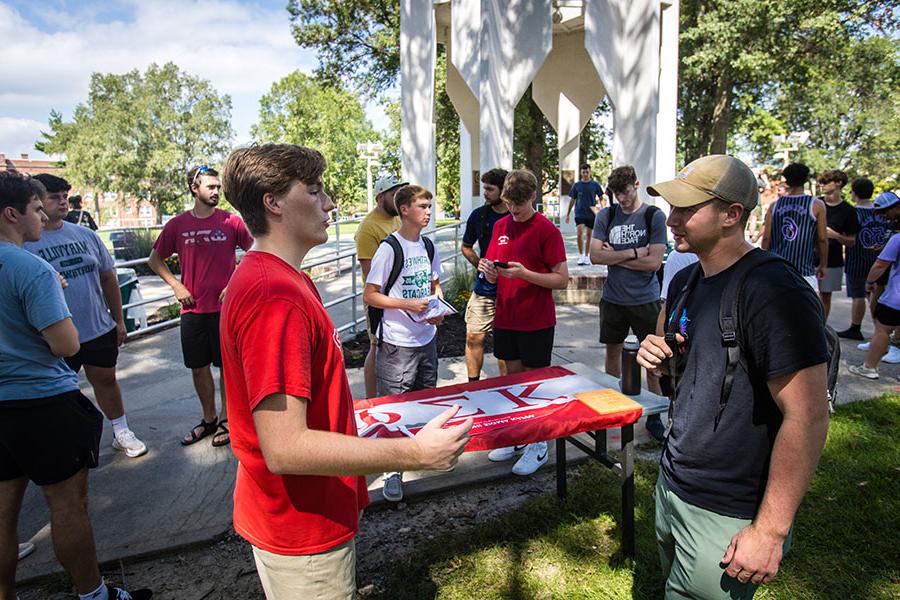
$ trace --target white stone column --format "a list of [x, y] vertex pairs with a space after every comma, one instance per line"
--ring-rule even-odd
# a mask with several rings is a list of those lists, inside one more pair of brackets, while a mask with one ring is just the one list
[[609, 0], [585, 2], [585, 46], [607, 91], [613, 108], [614, 123], [613, 166], [628, 164], [633, 165], [642, 184], [641, 195], [643, 201], [651, 201], [644, 186], [656, 181], [657, 153], [657, 129], [660, 51], [660, 0]]
[[482, 173], [494, 167], [512, 169], [513, 126], [515, 106], [534, 77], [552, 47], [552, 5], [544, 0], [481, 0], [480, 79], [478, 96], [480, 108], [480, 169]]
[[[662, 30], [660, 52], [659, 95], [659, 110], [657, 118], [656, 181], [674, 178], [678, 169], [676, 162], [676, 146], [677, 112], [679, 6], [678, 0], [661, 3], [661, 26]], [[660, 207], [668, 213], [668, 203], [660, 202]], [[647, 180], [647, 184], [653, 183]]]
[[570, 199], [567, 193], [570, 185], [579, 179], [579, 156], [580, 134], [606, 93], [592, 61], [585, 49], [585, 35], [583, 30], [567, 34], [556, 34], [553, 39], [553, 48], [533, 81], [532, 97], [557, 132], [559, 157], [560, 227], [563, 232], [570, 233], [575, 231], [574, 214], [570, 223], [565, 224], [565, 215]]
[[459, 207], [461, 220], [466, 220], [473, 209], [479, 205], [474, 201], [481, 191], [477, 187], [473, 189], [473, 174], [472, 170], [473, 164], [472, 139], [463, 121], [460, 120], [459, 132], [460, 138], [460, 205]]
[[[436, 189], [436, 166], [434, 111], [434, 93], [436, 50], [434, 9], [431, 2], [424, 2], [420, 0], [400, 0], [400, 58], [401, 158], [403, 178], [433, 191]], [[436, 209], [432, 214], [432, 227], [436, 214]]]

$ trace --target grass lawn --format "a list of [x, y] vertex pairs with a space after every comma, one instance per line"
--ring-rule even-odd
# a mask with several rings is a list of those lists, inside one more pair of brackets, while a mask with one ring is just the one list
[[[657, 465], [639, 460], [636, 466], [636, 561], [626, 560], [620, 552], [618, 480], [602, 467], [586, 463], [570, 479], [569, 500], [561, 504], [552, 493], [534, 497], [521, 509], [463, 534], [438, 536], [409, 559], [391, 564], [386, 575], [386, 589], [378, 597], [394, 599], [440, 598], [445, 599], [530, 598], [596, 599], [661, 598], [664, 590], [654, 538], [652, 490], [657, 476]], [[900, 529], [900, 395], [893, 394], [872, 401], [840, 406], [830, 425], [827, 445], [815, 478], [797, 517], [794, 546], [773, 583], [758, 590], [755, 598], [803, 599], [900, 599], [900, 546], [894, 537]]]

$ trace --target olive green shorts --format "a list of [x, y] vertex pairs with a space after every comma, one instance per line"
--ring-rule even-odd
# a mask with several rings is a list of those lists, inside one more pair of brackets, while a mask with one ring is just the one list
[[[656, 515], [655, 524], [657, 541], [663, 573], [666, 577], [665, 596], [667, 600], [705, 599], [714, 600], [744, 600], [752, 598], [758, 586], [748, 582], [744, 584], [726, 574], [720, 563], [731, 540], [738, 531], [751, 524], [752, 520], [729, 517], [689, 504], [677, 496], [664, 482], [660, 473], [655, 490]], [[784, 541], [783, 551], [786, 556], [792, 542], [792, 533]]]

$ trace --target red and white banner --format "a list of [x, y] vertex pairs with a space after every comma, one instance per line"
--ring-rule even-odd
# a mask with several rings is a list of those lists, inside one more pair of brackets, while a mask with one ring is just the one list
[[430, 420], [453, 405], [460, 405], [460, 412], [448, 425], [456, 424], [472, 416], [474, 423], [466, 451], [478, 451], [555, 439], [589, 431], [619, 427], [633, 423], [641, 417], [642, 406], [620, 393], [561, 367], [550, 367], [542, 369], [480, 381], [364, 400], [355, 401], [356, 423], [360, 437], [393, 437], [412, 436]]

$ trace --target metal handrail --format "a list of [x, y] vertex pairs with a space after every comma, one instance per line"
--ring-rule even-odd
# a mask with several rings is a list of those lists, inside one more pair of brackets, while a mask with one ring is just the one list
[[[359, 317], [359, 299], [363, 294], [358, 285], [357, 278], [359, 264], [356, 250], [340, 252], [339, 222], [336, 222], [335, 254], [317, 259], [301, 265], [301, 269], [310, 269], [332, 263], [336, 263], [336, 271], [340, 274], [340, 261], [350, 259], [351, 292], [322, 304], [327, 309], [351, 301], [351, 320], [335, 328], [339, 334], [352, 329], [353, 333], [357, 333], [359, 325], [365, 321], [365, 316]], [[440, 258], [441, 265], [452, 260], [457, 266], [457, 260], [462, 254], [459, 250], [459, 230], [464, 222], [456, 222], [424, 231], [423, 235], [435, 236], [440, 231], [454, 230], [454, 252]], [[180, 323], [180, 316], [127, 333], [127, 340], [173, 327]], [[123, 305], [123, 311], [176, 298], [174, 292]], [[149, 257], [115, 263], [117, 268], [148, 264]], [[239, 263], [245, 252], [239, 249], [236, 254]], [[449, 273], [440, 279], [442, 283], [450, 278]]]

